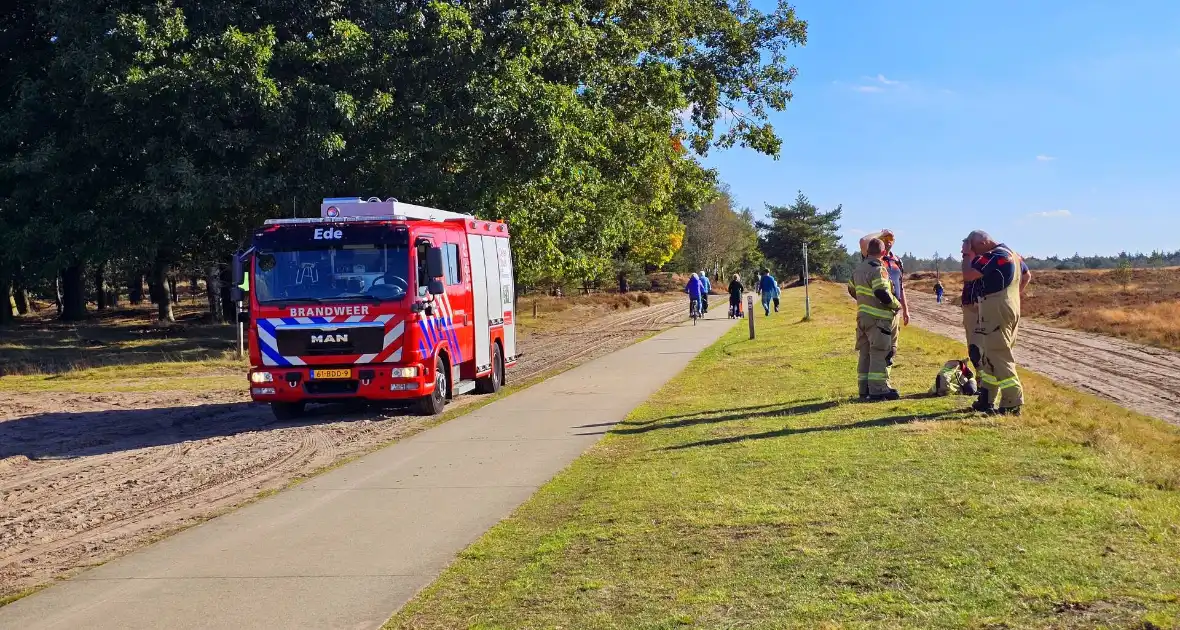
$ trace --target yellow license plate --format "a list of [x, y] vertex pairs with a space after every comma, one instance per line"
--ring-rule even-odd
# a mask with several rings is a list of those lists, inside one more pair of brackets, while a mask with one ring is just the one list
[[317, 380], [324, 379], [350, 379], [352, 376], [352, 371], [349, 369], [318, 369], [312, 371], [312, 378]]

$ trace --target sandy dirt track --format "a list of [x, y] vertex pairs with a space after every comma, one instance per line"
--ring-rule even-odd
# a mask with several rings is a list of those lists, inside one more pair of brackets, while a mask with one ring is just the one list
[[[277, 423], [267, 407], [248, 403], [243, 390], [194, 393], [26, 394], [0, 393], [0, 597], [68, 575], [83, 567], [106, 561], [171, 532], [213, 516], [267, 490], [278, 489], [296, 478], [421, 429], [425, 420], [399, 411], [356, 411], [337, 406], [315, 408], [297, 422]], [[614, 313], [559, 332], [534, 333], [521, 339], [519, 364], [506, 374], [510, 384], [601, 356], [686, 319], [686, 305], [676, 301]], [[469, 404], [475, 397], [459, 397], [452, 405]]]
[[[1180, 364], [1180, 353], [1141, 345], [1097, 334], [1051, 327], [1026, 319], [1021, 322], [1015, 354], [1018, 364], [1078, 390], [1098, 395], [1129, 409], [1176, 424], [1180, 424], [1180, 381], [1174, 377], [1175, 368]], [[954, 304], [937, 305], [933, 296], [907, 290], [912, 324], [960, 341], [965, 341], [960, 308]]]

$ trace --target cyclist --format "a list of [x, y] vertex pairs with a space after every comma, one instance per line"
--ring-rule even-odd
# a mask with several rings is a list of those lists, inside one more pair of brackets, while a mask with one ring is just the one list
[[707, 313], [709, 306], [709, 294], [711, 291], [711, 283], [708, 276], [703, 269], [698, 276], [702, 284], [701, 303], [701, 312], [702, 316]]
[[692, 273], [684, 291], [689, 294], [690, 302], [690, 317], [700, 312], [700, 302], [703, 289], [703, 286], [697, 273]]

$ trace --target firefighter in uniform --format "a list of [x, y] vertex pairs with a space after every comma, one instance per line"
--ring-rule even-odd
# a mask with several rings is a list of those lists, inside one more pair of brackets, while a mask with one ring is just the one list
[[[981, 350], [975, 332], [978, 325], [980, 280], [970, 281], [964, 280], [961, 298], [961, 304], [964, 328], [969, 358], [976, 374], [980, 373]], [[974, 258], [974, 254], [968, 243], [968, 239], [963, 239], [962, 252], [964, 257]]]
[[1022, 385], [1018, 376], [1012, 350], [1016, 339], [1021, 309], [1021, 291], [1032, 277], [1020, 256], [1006, 245], [996, 242], [983, 231], [974, 231], [968, 237], [968, 244], [973, 256], [964, 256], [963, 263], [964, 282], [977, 282], [979, 302], [975, 340], [981, 352], [979, 372], [980, 398], [972, 407], [983, 412], [1019, 415], [1024, 401]]
[[869, 240], [865, 251], [866, 257], [856, 268], [848, 285], [849, 294], [858, 302], [856, 347], [859, 352], [858, 381], [860, 398], [868, 400], [895, 400], [899, 398], [898, 392], [891, 387], [889, 380], [891, 357], [898, 330], [898, 314], [902, 306], [892, 292], [890, 278], [882, 260], [886, 248], [879, 238]]

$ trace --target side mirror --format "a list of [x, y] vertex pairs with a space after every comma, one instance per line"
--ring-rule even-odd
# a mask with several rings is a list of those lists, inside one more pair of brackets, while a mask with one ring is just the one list
[[248, 289], [248, 284], [243, 287], [245, 280], [245, 272], [242, 252], [235, 252], [232, 259], [231, 268], [231, 280], [232, 284], [230, 290], [231, 300], [235, 302], [243, 301], [245, 298], [245, 289]]
[[445, 289], [444, 285], [442, 281], [437, 279], [433, 279], [429, 282], [428, 289], [429, 293], [435, 295], [440, 295], [445, 293]]
[[[431, 247], [427, 253], [427, 269], [428, 277], [432, 279], [441, 277], [445, 275], [443, 251], [438, 247]], [[435, 292], [432, 286], [431, 293], [441, 293], [441, 291]]]

